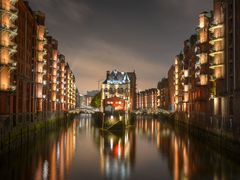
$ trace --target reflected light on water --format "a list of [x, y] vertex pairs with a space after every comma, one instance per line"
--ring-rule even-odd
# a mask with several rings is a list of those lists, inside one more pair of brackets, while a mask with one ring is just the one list
[[42, 176], [44, 180], [47, 180], [48, 178], [48, 162], [49, 161], [45, 160], [43, 166], [43, 171]]
[[[75, 130], [74, 132], [73, 128], [75, 128], [75, 123], [73, 123], [69, 129], [61, 134], [59, 137], [57, 142], [50, 142], [50, 147], [51, 147], [47, 153], [45, 153], [39, 154], [38, 159], [38, 165], [36, 170], [35, 179], [39, 179], [39, 177], [41, 177], [44, 179], [56, 180], [57, 179], [65, 179], [65, 177], [70, 171], [71, 164], [74, 157], [75, 143], [76, 139], [74, 135]], [[48, 161], [47, 158], [42, 165], [41, 160], [41, 159], [45, 158], [43, 157], [50, 157]], [[40, 176], [40, 172], [41, 172], [42, 175]]]
[[[132, 164], [134, 160], [135, 144], [134, 134], [134, 130], [130, 130], [123, 133], [114, 133], [102, 132], [99, 137], [100, 147], [99, 145], [100, 151], [100, 157], [101, 163], [100, 161], [102, 175], [108, 179], [125, 179], [129, 177], [130, 175]], [[130, 152], [132, 151], [133, 153]]]
[[[85, 115], [81, 115], [60, 132], [54, 132], [40, 141], [38, 141], [30, 149], [22, 150], [21, 153], [12, 153], [11, 156], [5, 156], [0, 159], [3, 164], [0, 168], [0, 174], [3, 180], [10, 178], [14, 180], [17, 179], [23, 180], [31, 178], [36, 180], [45, 179], [55, 180], [74, 179], [142, 179], [157, 179], [161, 178], [178, 180], [179, 179], [240, 179], [240, 168], [238, 164], [224, 157], [219, 153], [208, 148], [197, 140], [190, 138], [186, 132], [177, 130], [170, 124], [156, 119], [139, 117], [137, 119], [135, 128], [129, 128], [122, 132], [113, 132], [101, 131], [97, 128], [95, 128], [90, 116]], [[149, 174], [144, 172], [152, 172]]]
[[178, 143], [176, 137], [174, 139], [174, 180], [178, 180], [179, 178], [179, 160], [178, 147]]
[[186, 147], [184, 144], [183, 151], [183, 163], [184, 171], [183, 169], [184, 173], [184, 178], [187, 179], [188, 178], [189, 168], [189, 161]]

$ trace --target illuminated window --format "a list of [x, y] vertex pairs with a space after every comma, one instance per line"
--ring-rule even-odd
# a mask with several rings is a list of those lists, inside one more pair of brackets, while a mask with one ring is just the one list
[[202, 53], [204, 54], [201, 54], [199, 58], [200, 64], [203, 64], [207, 63], [208, 55], [206, 53]]
[[203, 85], [207, 85], [208, 81], [208, 79], [207, 75], [200, 75], [200, 84]]

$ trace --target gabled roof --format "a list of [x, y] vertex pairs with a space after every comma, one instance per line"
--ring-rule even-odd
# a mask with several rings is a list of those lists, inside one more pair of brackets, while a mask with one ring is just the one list
[[112, 72], [108, 74], [106, 80], [102, 83], [105, 84], [125, 84], [130, 82], [130, 80], [128, 74], [124, 72], [120, 72], [120, 71], [115, 70], [113, 71]]

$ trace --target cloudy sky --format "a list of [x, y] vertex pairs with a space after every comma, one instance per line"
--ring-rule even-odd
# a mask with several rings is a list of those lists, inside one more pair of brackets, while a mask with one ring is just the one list
[[183, 45], [183, 41], [193, 34], [198, 22], [198, 14], [204, 11], [209, 11], [212, 7], [212, 0], [29, 0], [31, 6], [33, 10], [40, 10], [46, 13], [46, 23], [49, 31], [52, 36], [59, 41], [59, 48], [61, 53], [65, 55], [76, 77], [79, 90], [84, 93], [88, 90], [98, 89], [98, 85], [97, 81], [105, 79], [106, 70], [117, 69], [123, 71], [131, 71], [135, 70], [137, 74], [137, 85], [139, 90], [156, 87], [158, 81], [167, 74], [168, 69], [173, 62], [174, 56], [181, 51]]

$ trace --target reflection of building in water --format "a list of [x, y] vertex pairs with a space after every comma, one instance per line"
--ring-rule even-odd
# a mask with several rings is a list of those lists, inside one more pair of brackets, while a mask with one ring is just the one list
[[[174, 180], [183, 179], [188, 179], [189, 177], [189, 154], [188, 141], [185, 139], [181, 139], [176, 136], [169, 126], [169, 125], [162, 123], [159, 120], [155, 119], [151, 119], [139, 118], [136, 125], [137, 129], [136, 132], [141, 135], [146, 135], [147, 139], [153, 142], [156, 142], [156, 145], [159, 150], [164, 156], [164, 157], [168, 157], [169, 165], [170, 170], [171, 169], [172, 173], [172, 177]], [[195, 165], [193, 162], [191, 165], [193, 168]]]
[[[37, 161], [38, 161], [35, 174], [36, 179], [42, 179], [59, 180], [63, 180], [70, 172], [71, 165], [73, 160], [75, 149], [75, 143], [76, 139], [75, 136], [75, 132], [76, 122], [74, 122], [68, 129], [59, 136], [59, 140], [56, 142], [49, 142], [50, 149], [51, 150], [47, 152], [38, 157]], [[36, 161], [36, 159], [33, 160]]]
[[135, 148], [136, 144], [135, 139], [135, 134], [133, 130], [129, 130], [124, 133], [120, 135], [110, 134], [103, 134], [99, 136], [100, 150], [100, 157], [101, 169], [103, 176], [108, 179], [124, 179], [130, 176], [130, 174], [134, 165], [135, 157]]
[[[215, 155], [206, 150], [206, 147], [202, 145], [195, 141], [190, 141], [188, 133], [183, 133], [177, 130], [173, 130], [173, 128], [170, 124], [161, 122], [161, 121], [154, 119], [147, 119], [142, 117], [138, 117], [138, 121], [136, 123], [136, 131], [137, 135], [145, 136], [148, 140], [154, 142], [161, 153], [162, 157], [167, 158], [169, 168], [172, 174], [172, 179], [176, 180], [181, 179], [206, 179], [208, 176], [208, 179], [228, 179], [226, 175], [219, 166], [219, 164], [223, 164], [219, 154], [215, 153]], [[212, 161], [211, 166], [205, 166], [210, 162]], [[206, 172], [211, 173], [206, 176], [206, 173]], [[208, 160], [211, 159], [211, 161]]]
[[37, 180], [41, 180], [42, 178], [42, 161], [41, 157], [39, 157], [37, 167], [35, 173], [35, 178], [33, 179]]
[[[194, 161], [191, 161], [191, 164], [189, 164], [190, 160], [190, 158], [192, 158], [189, 153], [190, 153], [189, 144], [188, 140], [185, 138], [184, 137], [180, 138], [175, 135], [172, 135], [168, 145], [170, 150], [169, 153], [171, 153], [167, 156], [172, 157], [169, 162], [170, 169], [172, 170], [173, 174], [173, 178], [177, 180], [178, 179], [191, 179], [190, 176], [190, 168], [198, 167], [197, 164], [196, 165]], [[194, 170], [192, 168], [191, 170], [194, 174]]]

